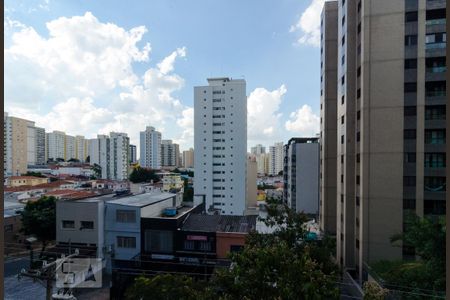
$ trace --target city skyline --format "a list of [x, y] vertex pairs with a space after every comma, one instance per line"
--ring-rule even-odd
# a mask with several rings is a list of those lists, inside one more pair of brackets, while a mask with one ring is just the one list
[[[245, 3], [228, 5], [199, 3], [180, 9], [193, 17], [215, 5], [226, 15], [216, 23], [227, 32], [220, 41], [223, 51], [211, 46], [206, 47], [201, 38], [209, 29], [195, 22], [184, 23], [193, 33], [187, 40], [174, 30], [180, 27], [187, 16], [172, 16], [175, 12], [171, 5], [160, 1], [144, 4], [150, 8], [150, 15], [144, 18], [141, 12], [131, 9], [136, 16], [131, 23], [127, 16], [118, 16], [116, 11], [105, 12], [98, 3], [88, 5], [65, 2], [31, 3], [27, 6], [11, 2], [5, 3], [5, 110], [14, 116], [31, 120], [48, 131], [59, 130], [71, 135], [83, 135], [87, 138], [94, 138], [98, 134], [107, 134], [112, 131], [128, 133], [132, 144], [138, 145], [139, 131], [149, 125], [157, 127], [164, 137], [172, 139], [184, 150], [193, 146], [193, 86], [201, 84], [206, 77], [227, 76], [237, 79], [244, 77], [248, 83], [248, 150], [252, 145], [263, 142], [270, 144], [296, 136], [313, 136], [319, 131], [318, 102], [319, 97], [318, 72], [319, 57], [317, 53], [319, 16], [323, 0], [302, 2], [286, 0], [275, 8], [270, 2], [258, 2], [260, 7]], [[226, 17], [233, 13], [245, 14], [256, 8], [256, 17], [269, 18], [275, 28], [248, 26], [255, 36], [242, 31], [243, 24], [228, 24]], [[234, 43], [241, 44], [245, 51], [230, 51]], [[285, 58], [270, 62], [276, 53], [282, 53]], [[158, 12], [172, 24], [159, 21]], [[257, 47], [263, 53], [258, 57], [252, 57]], [[305, 68], [309, 70], [318, 76], [305, 76]], [[279, 18], [282, 13], [290, 13], [288, 18]], [[70, 76], [58, 76], [64, 69]], [[220, 59], [213, 63], [217, 50]], [[162, 39], [168, 33], [174, 39]], [[104, 52], [108, 46], [112, 53]], [[208, 16], [206, 22], [216, 17]], [[86, 31], [87, 27], [96, 30]], [[70, 52], [66, 46], [71, 44]]]

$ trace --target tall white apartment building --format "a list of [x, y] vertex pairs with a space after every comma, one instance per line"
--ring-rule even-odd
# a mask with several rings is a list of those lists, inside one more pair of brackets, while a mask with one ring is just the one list
[[101, 167], [102, 179], [125, 180], [128, 178], [129, 159], [129, 138], [126, 133], [121, 133], [111, 132], [110, 136], [104, 135], [98, 135], [96, 139], [91, 139], [89, 145], [90, 165], [98, 164]]
[[264, 153], [257, 156], [256, 155], [257, 172], [258, 174], [263, 175], [267, 175], [269, 172], [269, 153]]
[[77, 146], [76, 143], [76, 139], [74, 136], [66, 135], [65, 136], [65, 154], [64, 159], [67, 161], [71, 159], [75, 159], [76, 157], [76, 150]]
[[161, 166], [164, 167], [176, 167], [180, 165], [179, 160], [180, 156], [179, 145], [175, 143], [172, 142], [172, 140], [162, 140], [161, 143]]
[[75, 152], [75, 157], [73, 157], [77, 159], [81, 162], [85, 162], [88, 155], [89, 150], [88, 143], [89, 142], [84, 136], [80, 136], [79, 135], [75, 136], [75, 145], [76, 143]]
[[260, 154], [264, 154], [266, 153], [265, 148], [263, 145], [259, 144], [255, 145], [257, 146], [251, 147], [251, 154], [257, 156], [262, 155]]
[[283, 148], [283, 144], [284, 143], [280, 142], [279, 143], [275, 143], [274, 145], [269, 147], [269, 175], [274, 175], [274, 176], [279, 174], [279, 172], [283, 170], [283, 159], [284, 155]]
[[216, 212], [226, 215], [243, 215], [245, 211], [246, 195], [247, 141], [247, 108], [246, 85], [245, 79], [233, 80], [229, 78], [209, 78], [207, 86], [199, 86], [194, 88], [194, 146], [195, 150], [194, 157], [195, 175], [194, 182], [195, 202], [200, 204], [204, 196], [207, 212]]
[[160, 169], [161, 167], [161, 133], [155, 130], [155, 128], [151, 126], [147, 126], [145, 131], [140, 132], [140, 166], [145, 168]]
[[46, 157], [47, 161], [52, 159], [56, 161], [57, 158], [64, 159], [65, 159], [65, 133], [61, 131], [52, 131], [54, 132], [47, 133], [46, 136]]

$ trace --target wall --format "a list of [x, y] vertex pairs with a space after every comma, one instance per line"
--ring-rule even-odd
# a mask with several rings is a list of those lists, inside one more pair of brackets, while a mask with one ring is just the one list
[[244, 246], [247, 234], [243, 233], [231, 233], [217, 232], [216, 235], [216, 248], [217, 258], [227, 258], [227, 256], [230, 251], [230, 247], [233, 245], [239, 245]]

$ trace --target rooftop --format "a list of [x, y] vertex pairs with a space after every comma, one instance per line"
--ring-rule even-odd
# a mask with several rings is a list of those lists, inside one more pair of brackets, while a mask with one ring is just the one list
[[12, 176], [8, 178], [11, 180], [28, 180], [37, 179], [42, 180], [42, 179], [46, 180], [47, 178], [40, 177], [34, 176]]
[[144, 207], [173, 197], [177, 194], [162, 192], [164, 193], [147, 193], [135, 195], [124, 197], [122, 197], [116, 200], [109, 201], [108, 203], [122, 205], [138, 207]]
[[256, 222], [257, 216], [236, 216], [214, 215], [209, 215], [191, 214], [187, 219], [183, 226], [182, 225], [182, 230], [187, 231], [227, 232], [243, 233], [247, 233], [251, 231], [256, 229]]

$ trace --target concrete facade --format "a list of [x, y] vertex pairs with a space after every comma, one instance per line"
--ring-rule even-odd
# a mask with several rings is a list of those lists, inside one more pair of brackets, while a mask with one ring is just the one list
[[195, 149], [191, 148], [188, 150], [183, 151], [182, 158], [183, 167], [186, 168], [193, 168], [194, 166], [194, 150]]
[[161, 169], [161, 133], [155, 130], [155, 127], [147, 126], [145, 131], [140, 132], [140, 155], [139, 160], [141, 168], [142, 167], [156, 169]]
[[172, 140], [162, 140], [161, 143], [161, 166], [164, 167], [178, 167], [180, 164], [179, 159], [180, 155], [179, 146], [178, 144], [172, 142]]
[[[207, 210], [229, 215], [241, 215], [245, 212], [247, 157], [247, 110], [246, 81], [241, 79], [235, 80], [228, 78], [209, 78], [207, 86], [199, 86], [194, 88], [194, 139], [195, 157], [194, 161], [195, 167], [194, 190], [196, 195], [205, 195], [206, 205]], [[202, 203], [202, 196], [196, 196], [193, 201], [197, 204]]]
[[318, 215], [319, 201], [319, 138], [293, 138], [288, 141], [284, 148], [284, 168], [283, 173], [284, 187], [283, 200], [289, 207], [298, 212], [303, 212], [307, 214]]
[[319, 219], [321, 230], [332, 235], [336, 235], [336, 201], [337, 197], [336, 190], [337, 180], [336, 176], [337, 156], [337, 88], [337, 46], [338, 22], [338, 1], [325, 2], [321, 18], [321, 78], [321, 92], [320, 147], [320, 182]]
[[[446, 49], [445, 34], [445, 1], [397, 1], [339, 0], [338, 4], [337, 69], [337, 183], [337, 259], [342, 268], [355, 270], [356, 276], [361, 280], [367, 273], [366, 265], [382, 259], [399, 259], [414, 254], [406, 247], [394, 247], [389, 240], [392, 235], [403, 232], [404, 214], [412, 211], [420, 216], [445, 214], [445, 94], [445, 53]], [[327, 43], [336, 43], [326, 39], [326, 25], [321, 28], [326, 40], [322, 44], [322, 51], [327, 50]], [[327, 74], [325, 80], [335, 80], [333, 72]], [[333, 122], [331, 117], [325, 121]], [[326, 64], [327, 58], [321, 62]], [[323, 139], [325, 145], [328, 139]]]

